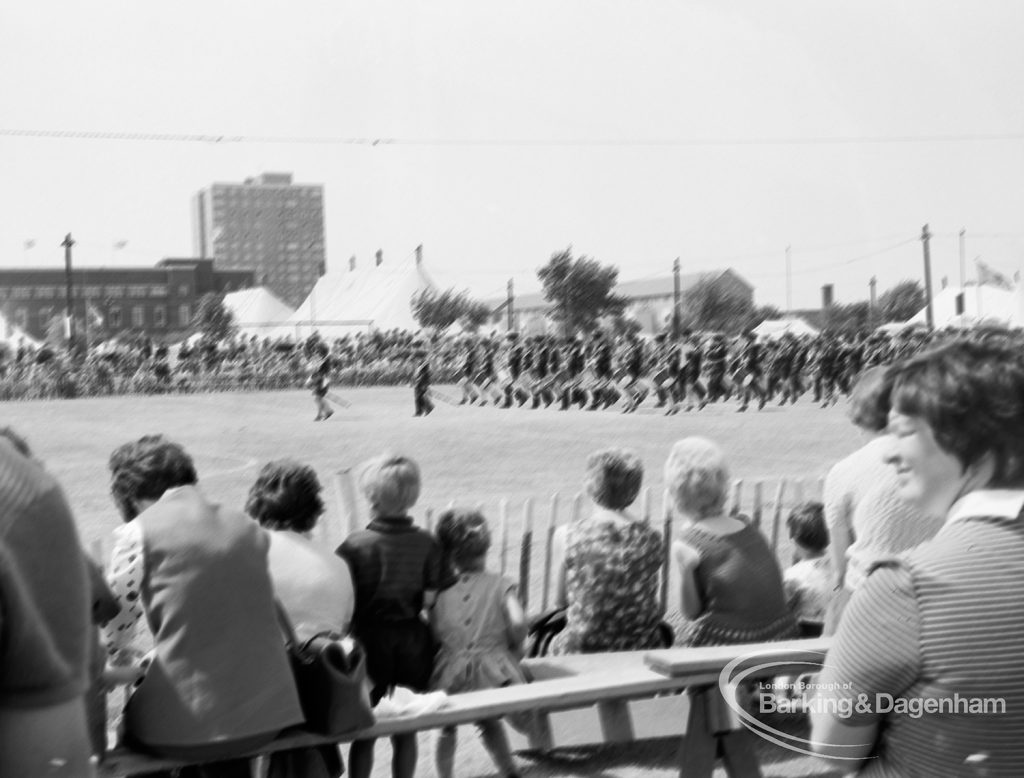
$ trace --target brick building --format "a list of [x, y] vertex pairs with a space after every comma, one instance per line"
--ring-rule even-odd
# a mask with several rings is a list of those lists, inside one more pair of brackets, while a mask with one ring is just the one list
[[197, 193], [193, 201], [193, 240], [195, 255], [214, 258], [220, 269], [244, 268], [254, 270], [258, 284], [267, 287], [293, 308], [298, 308], [325, 270], [325, 252], [323, 190], [322, 185], [294, 184], [290, 173], [264, 173], [241, 183], [215, 183]]
[[[159, 340], [173, 340], [185, 334], [201, 297], [210, 292], [221, 294], [254, 286], [254, 273], [250, 270], [223, 270], [215, 268], [212, 259], [190, 258], [166, 258], [152, 268], [76, 267], [72, 269], [72, 295], [76, 332], [85, 333], [90, 341], [122, 332], [142, 333]], [[40, 340], [44, 339], [54, 319], [62, 319], [66, 312], [66, 275], [63, 268], [0, 268], [0, 310], [8, 321]]]

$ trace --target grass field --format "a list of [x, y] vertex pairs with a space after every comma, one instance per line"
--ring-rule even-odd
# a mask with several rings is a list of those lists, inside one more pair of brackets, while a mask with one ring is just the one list
[[[115, 446], [148, 433], [161, 432], [183, 443], [195, 458], [203, 491], [215, 501], [240, 508], [261, 463], [288, 456], [313, 464], [327, 488], [328, 511], [339, 510], [330, 485], [331, 475], [386, 450], [399, 450], [419, 460], [425, 487], [414, 515], [455, 502], [484, 506], [489, 517], [496, 519], [498, 500], [507, 499], [511, 505], [510, 535], [517, 538], [522, 501], [533, 497], [544, 520], [551, 494], [560, 493], [563, 506], [579, 491], [586, 454], [602, 446], [629, 446], [638, 450], [646, 466], [646, 484], [661, 494], [661, 468], [672, 442], [687, 435], [702, 435], [718, 441], [727, 450], [735, 478], [822, 477], [833, 463], [860, 444], [840, 405], [823, 411], [806, 399], [795, 406], [769, 407], [760, 412], [735, 413], [735, 404], [712, 406], [701, 412], [665, 417], [650, 408], [629, 416], [610, 411], [509, 410], [439, 405], [430, 417], [413, 419], [411, 391], [403, 388], [353, 389], [343, 395], [353, 404], [325, 422], [313, 423], [313, 403], [307, 392], [105, 398], [0, 404], [0, 422], [18, 429], [65, 487], [87, 545], [106, 539], [119, 521], [108, 493], [107, 456]], [[621, 778], [676, 775], [672, 763], [674, 744], [656, 742], [626, 749], [619, 747], [527, 764], [529, 775], [562, 776], [588, 775]], [[493, 769], [469, 728], [461, 733], [460, 776], [493, 775]], [[783, 760], [765, 770], [768, 775], [830, 775], [809, 760]], [[423, 738], [420, 775], [431, 775], [427, 738]], [[387, 746], [378, 749], [378, 775], [389, 774]]]

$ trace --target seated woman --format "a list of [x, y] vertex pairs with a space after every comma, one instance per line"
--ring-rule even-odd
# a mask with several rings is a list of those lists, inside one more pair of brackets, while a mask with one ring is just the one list
[[691, 437], [675, 443], [665, 464], [664, 480], [677, 516], [684, 522], [678, 540], [673, 544], [672, 555], [681, 574], [681, 612], [689, 622], [680, 643], [691, 646], [748, 643], [796, 637], [796, 625], [787, 605], [780, 568], [772, 552], [759, 530], [739, 517], [726, 515], [725, 510], [730, 479], [723, 452], [709, 440]]
[[[260, 472], [248, 495], [245, 510], [269, 533], [269, 569], [276, 596], [284, 611], [299, 643], [324, 632], [340, 637], [348, 634], [354, 609], [354, 588], [348, 565], [344, 560], [313, 542], [309, 535], [324, 511], [319, 479], [311, 467], [289, 460], [278, 460], [267, 463]], [[322, 746], [275, 753], [270, 760], [270, 775], [276, 778], [284, 776], [334, 778], [343, 772], [338, 746]]]
[[322, 487], [314, 469], [291, 460], [277, 460], [268, 463], [262, 468], [249, 492], [245, 509], [269, 533], [269, 568], [276, 596], [283, 607], [298, 640], [303, 641], [320, 633], [330, 633], [340, 636], [348, 635], [355, 604], [353, 581], [346, 561], [312, 541], [309, 535], [325, 510], [321, 495]]
[[194, 462], [182, 447], [159, 436], [147, 436], [117, 448], [110, 457], [113, 497], [127, 523], [117, 531], [109, 585], [122, 606], [120, 614], [107, 625], [108, 651], [114, 665], [133, 658], [124, 638], [141, 626], [153, 646], [152, 660], [128, 701], [124, 715], [124, 740], [128, 745], [173, 758], [195, 761], [227, 760], [180, 774], [208, 776], [249, 776], [248, 759], [231, 759], [270, 742], [282, 729], [302, 723], [303, 719], [276, 612], [267, 559], [269, 536], [239, 511], [226, 510], [208, 501], [198, 489]]
[[552, 640], [551, 653], [596, 653], [662, 647], [664, 643], [660, 628], [663, 611], [660, 600], [659, 575], [663, 558], [663, 545], [661, 535], [646, 521], [633, 515], [627, 510], [640, 492], [644, 467], [636, 452], [623, 449], [607, 449], [595, 452], [588, 459], [584, 487], [596, 506], [593, 514], [560, 530], [554, 543], [565, 550], [557, 552], [561, 560], [556, 579], [556, 605], [567, 608], [567, 626]]
[[937, 536], [905, 554], [877, 564], [851, 598], [818, 682], [827, 697], [813, 706], [813, 748], [822, 755], [844, 758], [844, 769], [860, 768], [860, 776], [919, 776], [1024, 775], [1024, 684], [1024, 611], [1020, 606], [1024, 583], [1024, 369], [1021, 340], [994, 338], [984, 344], [957, 340], [898, 365], [887, 401], [890, 437], [887, 459], [895, 471], [900, 495], [930, 517], [947, 517]]

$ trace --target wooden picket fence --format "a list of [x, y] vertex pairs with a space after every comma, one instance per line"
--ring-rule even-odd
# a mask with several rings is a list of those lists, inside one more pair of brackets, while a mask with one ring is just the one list
[[[519, 506], [504, 498], [497, 500], [497, 528], [491, 553], [501, 574], [517, 577], [521, 597], [526, 612], [545, 612], [554, 603], [554, 534], [559, 526], [577, 521], [584, 509], [585, 497], [581, 492], [566, 496], [556, 493], [546, 499], [526, 498]], [[824, 478], [765, 478], [733, 480], [728, 512], [745, 514], [762, 531], [783, 568], [790, 564], [788, 539], [783, 531], [788, 511], [806, 500], [822, 500]], [[341, 470], [333, 478], [339, 511], [326, 513], [314, 532], [321, 542], [333, 549], [351, 532], [365, 525], [369, 519], [356, 492], [353, 471]], [[665, 555], [661, 580], [661, 601], [663, 608], [668, 606], [671, 573], [670, 556], [675, 522], [666, 492], [660, 494], [656, 506], [652, 488], [644, 488], [638, 501], [639, 513], [647, 522], [660, 521]], [[439, 510], [429, 507], [423, 512], [425, 526], [431, 530]], [[489, 518], [495, 515], [482, 504], [476, 504]]]

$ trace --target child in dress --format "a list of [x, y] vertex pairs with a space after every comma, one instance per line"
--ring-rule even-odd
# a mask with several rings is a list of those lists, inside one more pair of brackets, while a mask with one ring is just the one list
[[784, 572], [784, 586], [790, 610], [798, 622], [802, 637], [815, 637], [821, 635], [825, 619], [825, 612], [832, 594], [834, 574], [830, 556], [825, 553], [829, 543], [829, 535], [824, 516], [824, 505], [819, 502], [808, 502], [796, 507], [786, 519], [789, 536], [794, 546], [797, 562]]
[[[450, 509], [440, 515], [436, 530], [437, 538], [451, 568], [458, 576], [454, 585], [439, 594], [432, 615], [432, 627], [440, 645], [430, 687], [452, 693], [500, 687], [527, 681], [518, 660], [522, 655], [527, 626], [515, 584], [484, 568], [491, 541], [490, 531], [484, 517], [478, 511]], [[484, 744], [502, 775], [510, 778], [518, 776], [504, 727], [499, 718], [476, 722]], [[438, 777], [453, 777], [456, 742], [456, 727], [441, 729], [436, 745], [435, 760]]]

